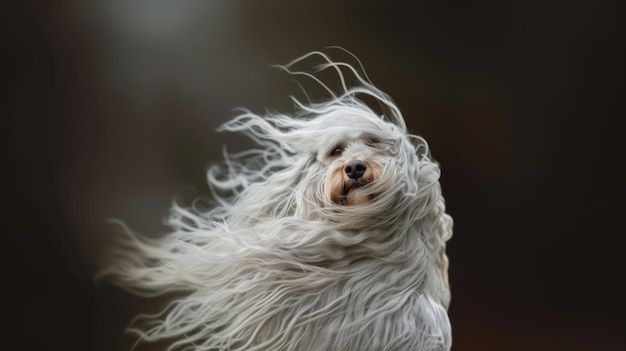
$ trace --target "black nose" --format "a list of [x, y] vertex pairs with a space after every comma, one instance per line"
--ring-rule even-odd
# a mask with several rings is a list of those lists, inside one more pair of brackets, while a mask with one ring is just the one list
[[344, 170], [346, 174], [349, 178], [356, 179], [360, 178], [365, 172], [367, 168], [365, 163], [359, 160], [354, 160], [347, 163]]

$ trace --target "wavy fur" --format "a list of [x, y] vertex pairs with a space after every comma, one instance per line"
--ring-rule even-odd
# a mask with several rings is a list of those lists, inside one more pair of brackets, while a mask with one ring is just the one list
[[[215, 202], [211, 208], [173, 206], [167, 221], [173, 232], [160, 240], [148, 239], [124, 227], [128, 235], [112, 252], [109, 263], [101, 273], [120, 286], [142, 296], [176, 293], [168, 307], [159, 314], [139, 316], [131, 328], [143, 341], [174, 340], [168, 348], [174, 350], [296, 350], [300, 351], [425, 350], [449, 350], [451, 345], [451, 329], [446, 311], [450, 297], [446, 271], [445, 243], [452, 235], [452, 219], [446, 212], [439, 184], [440, 168], [430, 157], [427, 142], [420, 137], [408, 134], [401, 113], [389, 97], [371, 84], [363, 72], [346, 63], [332, 61], [326, 53], [312, 52], [280, 68], [291, 74], [313, 80], [329, 94], [324, 102], [293, 100], [298, 111], [295, 115], [260, 116], [246, 110], [221, 127], [222, 131], [243, 132], [257, 142], [258, 148], [235, 154], [225, 154], [225, 164], [209, 168], [208, 181]], [[367, 183], [347, 189], [342, 168], [348, 160], [363, 159], [368, 164]], [[339, 89], [335, 92], [318, 79], [317, 72], [334, 69], [339, 80]], [[315, 58], [323, 62], [313, 73], [295, 68]], [[376, 100], [383, 112], [377, 112], [361, 98]], [[348, 78], [357, 82], [349, 86]]]

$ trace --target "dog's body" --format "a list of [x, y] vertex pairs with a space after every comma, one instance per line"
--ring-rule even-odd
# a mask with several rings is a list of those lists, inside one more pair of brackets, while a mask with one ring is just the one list
[[[422, 138], [408, 134], [401, 114], [391, 100], [349, 65], [332, 61], [324, 54], [316, 51], [284, 67], [288, 72], [316, 79], [312, 74], [291, 70], [300, 60], [315, 57], [326, 60], [319, 70], [336, 69], [342, 90], [337, 94], [322, 84], [331, 96], [327, 102], [303, 104], [294, 99], [300, 111], [297, 117], [280, 115], [261, 117], [247, 111], [223, 126], [223, 130], [245, 132], [262, 147], [226, 157], [226, 166], [209, 169], [208, 178], [216, 204], [210, 209], [174, 207], [168, 221], [174, 231], [170, 236], [154, 241], [132, 234], [116, 252], [116, 260], [102, 272], [121, 286], [139, 294], [149, 296], [174, 292], [179, 293], [159, 316], [140, 317], [137, 332], [143, 341], [174, 340], [172, 347], [184, 350], [358, 351], [371, 350], [449, 350], [451, 343], [451, 329], [446, 310], [450, 300], [445, 243], [452, 234], [452, 220], [446, 213], [439, 183], [439, 166], [429, 158], [428, 146]], [[374, 98], [385, 108], [382, 118], [356, 96]], [[352, 88], [345, 83], [345, 71], [359, 82]]]

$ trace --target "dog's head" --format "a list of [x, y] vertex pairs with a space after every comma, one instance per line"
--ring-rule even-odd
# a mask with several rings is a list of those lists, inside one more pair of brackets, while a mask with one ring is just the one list
[[[404, 125], [376, 114], [367, 106], [356, 100], [344, 100], [327, 107], [323, 113], [305, 118], [294, 118], [287, 116], [260, 117], [248, 112], [225, 125], [223, 129], [243, 131], [253, 136], [265, 148], [255, 153], [258, 160], [251, 162], [247, 153], [248, 160], [231, 172], [241, 177], [243, 172], [265, 181], [255, 183], [241, 198], [258, 198], [262, 193], [264, 203], [272, 202], [273, 211], [266, 209], [265, 213], [272, 216], [299, 213], [301, 217], [330, 219], [348, 215], [353, 216], [352, 227], [380, 225], [383, 217], [394, 217], [414, 207], [422, 187], [427, 186], [426, 182], [437, 182], [439, 168], [428, 157], [426, 144], [421, 138], [407, 134]], [[266, 164], [261, 171], [250, 169], [246, 165]], [[432, 171], [438, 174], [430, 176], [426, 173]], [[276, 207], [287, 212], [276, 212]], [[362, 218], [359, 224], [354, 216]]]
[[[225, 173], [223, 168], [214, 168], [209, 173], [209, 182], [218, 198], [222, 189], [238, 198], [236, 203], [245, 203], [243, 212], [260, 217], [282, 217], [296, 215], [310, 220], [318, 218], [345, 221], [345, 215], [353, 216], [349, 221], [352, 227], [370, 227], [383, 224], [382, 217], [394, 219], [402, 216], [421, 190], [420, 182], [437, 183], [439, 169], [429, 158], [428, 146], [425, 140], [408, 132], [403, 117], [391, 98], [368, 81], [364, 73], [345, 63], [333, 61], [323, 53], [315, 52], [280, 67], [292, 75], [310, 78], [328, 94], [326, 101], [304, 103], [292, 97], [297, 109], [294, 115], [273, 114], [266, 116], [259, 116], [247, 110], [234, 119], [222, 126], [222, 130], [245, 132], [263, 148], [248, 151], [240, 155], [227, 155], [229, 170]], [[320, 81], [315, 74], [326, 70], [335, 71], [341, 84], [338, 91], [334, 91]], [[294, 65], [311, 57], [321, 57], [323, 61], [316, 73], [293, 70]], [[348, 77], [357, 82], [353, 85], [347, 85]], [[260, 210], [256, 204], [265, 204], [266, 208]], [[425, 173], [436, 172], [433, 178]], [[222, 203], [233, 202], [229, 198]]]
[[[311, 135], [318, 134], [315, 139], [315, 160], [323, 175], [323, 180], [319, 185], [323, 197], [317, 201], [325, 207], [346, 206], [373, 206], [395, 194], [403, 193], [403, 179], [409, 179], [407, 172], [409, 165], [401, 164], [403, 156], [399, 155], [405, 137], [398, 127], [375, 116], [371, 112], [343, 106], [328, 115], [320, 116], [316, 122], [322, 129], [321, 133], [311, 132]], [[414, 153], [409, 157], [416, 157]]]
[[298, 134], [302, 134], [292, 145], [301, 152], [312, 156], [305, 172], [311, 175], [303, 177], [302, 181], [308, 182], [308, 197], [329, 215], [340, 213], [373, 217], [386, 216], [393, 210], [400, 211], [404, 199], [410, 198], [417, 189], [419, 156], [403, 128], [368, 109], [363, 105], [350, 105], [346, 102], [335, 106], [328, 112], [311, 120]]

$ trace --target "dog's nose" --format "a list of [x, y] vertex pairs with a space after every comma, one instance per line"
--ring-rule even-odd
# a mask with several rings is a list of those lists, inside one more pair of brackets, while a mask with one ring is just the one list
[[354, 160], [347, 163], [344, 170], [346, 174], [349, 178], [356, 179], [360, 178], [364, 174], [367, 169], [366, 164], [363, 162], [359, 160]]

